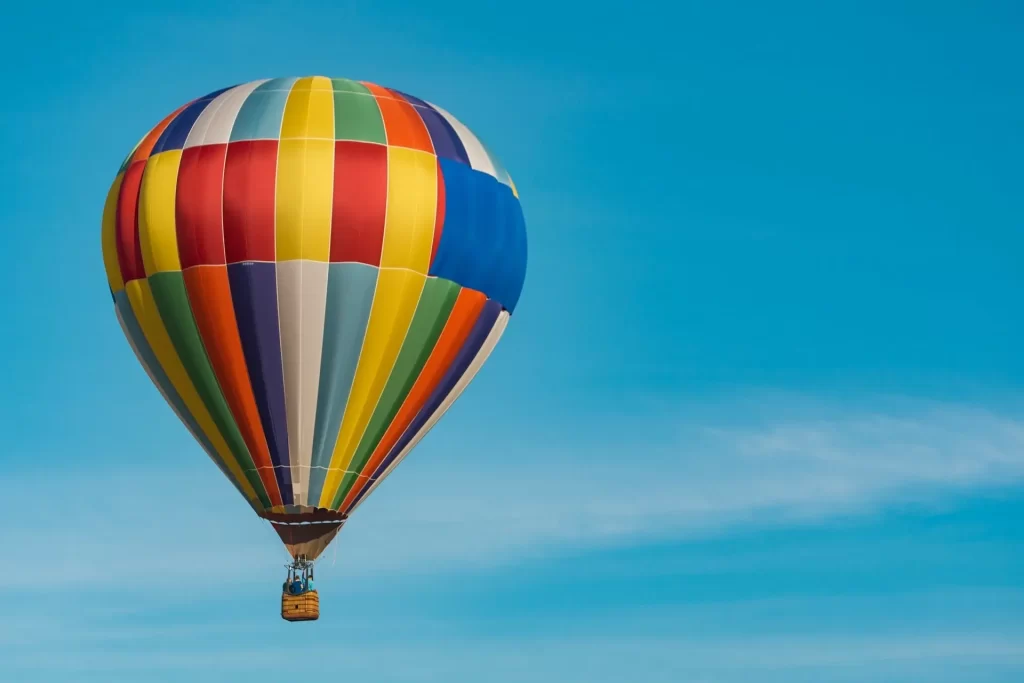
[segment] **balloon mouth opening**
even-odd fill
[[[268,521],[277,533],[293,558],[314,561],[332,541],[348,518],[346,514],[337,511],[318,508],[310,508],[305,511],[288,513],[262,512],[260,516]]]
[[[348,519],[348,515],[339,511],[327,509],[302,506],[287,506],[295,509],[283,512],[261,511],[258,515],[275,525],[279,524],[284,525],[344,523]]]

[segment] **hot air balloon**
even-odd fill
[[[520,297],[525,277],[527,248],[524,219],[515,184],[495,156],[465,125],[439,106],[374,83],[316,76],[259,80],[219,90],[185,104],[155,125],[126,157],[110,187],[102,217],[102,253],[116,316],[136,357],[169,406],[254,512],[274,527],[291,556],[282,596],[282,616],[288,620],[316,619],[319,599],[311,586],[313,564],[357,508],[451,407],[493,351]]]

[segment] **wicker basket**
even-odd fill
[[[288,621],[302,621],[317,620],[319,616],[319,598],[316,590],[312,590],[299,595],[282,594],[281,611],[282,618]]]

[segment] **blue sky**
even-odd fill
[[[22,681],[275,681],[292,674],[366,681],[750,682],[1004,682],[1024,679],[1024,324],[1019,314],[1023,291],[1024,14],[1011,2],[846,2],[585,4],[524,1],[512,6],[471,3],[106,3],[104,8],[25,4],[7,14],[0,36],[6,106],[0,109],[3,251],[0,352],[4,367],[2,480],[9,517],[0,532],[0,562],[46,585],[28,600],[16,580],[0,588],[0,679]],[[522,197],[531,242],[526,287],[508,332],[479,378],[418,449],[357,513],[321,563],[322,620],[297,626],[280,621],[276,593],[285,556],[273,532],[240,501],[159,398],[122,338],[107,293],[99,247],[99,218],[109,181],[139,135],[184,101],[238,81],[314,73],[371,80],[435,101],[472,127],[512,172]],[[114,558],[125,559],[124,589],[115,593],[105,582]]]

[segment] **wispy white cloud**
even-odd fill
[[[734,409],[691,417],[689,410],[663,411],[648,422],[597,425],[578,434],[551,437],[546,445],[529,444],[527,435],[492,441],[487,453],[459,453],[430,438],[356,514],[323,560],[330,565],[336,552],[346,574],[431,570],[445,565],[504,562],[536,554],[668,536],[719,533],[737,527],[810,523],[842,516],[877,513],[891,506],[940,505],[958,495],[996,489],[1024,481],[1024,418],[962,406],[912,402],[876,410],[778,400],[764,403],[743,422]],[[213,567],[240,573],[243,567],[268,566],[277,571],[285,558],[272,531],[240,503],[212,467],[194,461],[179,471],[63,473],[28,471],[9,477],[11,509],[30,511],[42,485],[66,503],[58,509],[41,508],[0,530],[0,561],[15,563],[22,557],[52,557],[41,567],[46,581],[92,582],[107,575],[111,561],[127,558],[149,580],[180,580],[203,575]],[[171,497],[170,492],[188,492],[187,505]]]
[[[603,425],[566,441],[516,452],[513,444],[495,446],[497,450],[440,470],[423,464],[385,487],[360,512],[374,518],[373,534],[359,530],[360,543],[376,543],[378,556],[398,537],[404,542],[400,554],[422,547],[432,554],[487,561],[497,557],[547,551],[553,547],[628,542],[644,537],[716,533],[738,525],[772,525],[813,522],[911,504],[941,505],[953,496],[1001,488],[1024,480],[1024,420],[960,406],[926,404],[904,405],[890,413],[821,407],[795,412],[791,404],[765,409],[747,424],[719,416],[695,419],[663,414],[657,424]]]

